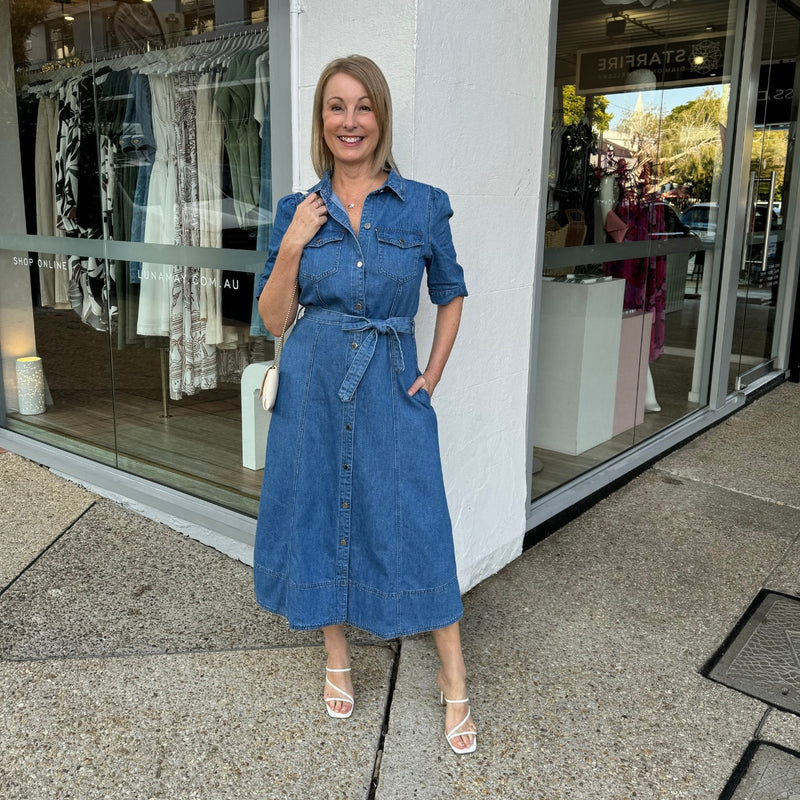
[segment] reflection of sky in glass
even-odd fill
[[[609,101],[608,112],[613,113],[614,118],[611,122],[612,129],[619,123],[627,111],[633,111],[640,94],[645,110],[650,106],[662,107],[662,113],[667,114],[675,107],[690,102],[698,97],[709,88],[721,92],[721,85],[717,83],[709,86],[695,86],[672,88],[662,90],[636,91],[609,94],[605,95]]]

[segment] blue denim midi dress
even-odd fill
[[[346,622],[385,639],[445,627],[462,617],[450,520],[441,470],[436,414],[424,389],[409,397],[407,392],[419,373],[413,319],[418,309],[421,281],[426,272],[430,300],[440,305],[467,294],[462,269],[457,261],[448,221],[452,213],[447,195],[437,188],[405,179],[392,170],[383,186],[365,198],[359,230],[354,233],[342,203],[333,195],[329,175],[313,188],[327,204],[328,220],[302,252],[298,279],[304,312],[286,341],[281,362],[280,386],[270,425],[254,557],[255,593],[260,606],[286,617],[293,629],[313,629]],[[260,295],[273,266],[280,244],[303,194],[282,197],[277,209],[267,264],[256,289]]]

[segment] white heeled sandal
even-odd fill
[[[345,719],[350,717],[353,711],[354,705],[354,698],[342,689],[334,684],[326,675],[326,683],[342,696],[329,697],[324,699],[325,704],[328,715],[333,718]],[[337,712],[333,710],[329,704],[333,702],[346,702],[350,703],[350,709],[346,712]],[[352,668],[332,669],[326,667],[326,673],[343,673],[350,672]]]
[[[461,722],[452,729],[449,733],[445,732],[445,736],[448,744],[455,754],[461,755],[475,752],[477,745],[477,731],[473,730],[460,730],[471,717],[471,710],[469,710]],[[470,736],[474,737],[471,745],[462,749],[456,748],[452,742],[452,739],[458,736]],[[469,703],[469,698],[453,700],[444,697],[443,693],[440,689],[440,704],[444,705],[448,704]]]

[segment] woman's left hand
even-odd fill
[[[424,389],[431,398],[439,380],[435,380],[430,376],[424,373],[417,378],[408,390],[408,394],[411,396],[415,395],[420,388]]]

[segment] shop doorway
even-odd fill
[[[753,139],[748,188],[745,239],[740,266],[729,391],[745,391],[757,380],[773,371],[778,357],[780,318],[790,265],[783,258],[790,250],[787,238],[792,235],[791,226],[785,225],[796,201],[792,183],[792,165],[795,153],[794,134],[797,119],[798,75],[796,64],[800,41],[800,21],[795,14],[775,2],[768,2],[762,44],[758,99],[754,116]]]

